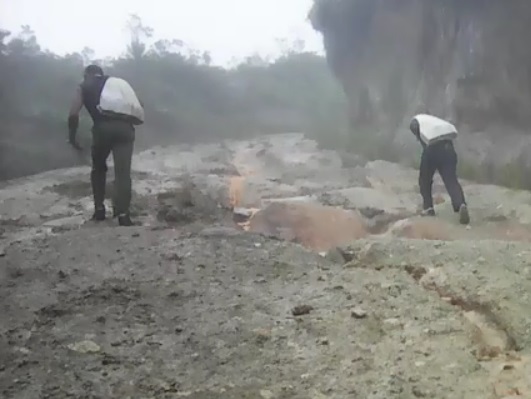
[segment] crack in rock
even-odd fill
[[[518,345],[514,337],[509,333],[508,329],[499,318],[492,309],[492,305],[486,303],[482,303],[471,299],[460,297],[444,286],[447,279],[440,269],[435,268],[430,270],[421,267],[407,266],[406,271],[419,285],[428,291],[435,292],[442,300],[459,309],[464,318],[472,328],[472,341],[477,347],[475,354],[476,358],[481,361],[495,358],[505,353],[519,349]]]

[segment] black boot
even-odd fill
[[[466,204],[462,204],[459,209],[458,214],[459,212],[459,220],[460,224],[464,225],[468,225],[470,222],[470,218],[467,206]]]
[[[120,214],[122,215],[118,215],[118,222],[120,226],[134,226],[134,224],[131,219],[129,214]]]
[[[93,214],[92,219],[92,220],[97,221],[104,221],[106,218],[106,211],[105,207],[101,208],[96,208]]]

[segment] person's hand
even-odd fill
[[[82,150],[82,148],[79,144],[76,139],[69,139],[68,142],[75,150],[80,151]]]

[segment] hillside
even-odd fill
[[[417,217],[416,171],[383,161],[369,162],[323,150],[299,133],[222,144],[167,146],[141,152],[134,160],[135,217],[143,226],[120,228],[111,220],[100,225],[85,221],[91,211],[88,167],[54,171],[4,183],[0,191],[1,238],[0,267],[0,391],[3,398],[247,398],[465,398],[469,399],[530,398],[531,349],[529,309],[531,302],[531,193],[467,182],[463,185],[471,207],[472,226],[459,226],[439,180],[435,184],[438,218]]]

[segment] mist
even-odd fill
[[[90,163],[91,123],[86,112],[82,113],[79,139],[84,149],[83,155],[73,152],[67,144],[67,130],[66,121],[69,104],[81,79],[84,66],[94,63],[102,66],[106,74],[123,78],[129,81],[145,105],[146,123],[137,130],[136,151],[154,146],[205,141],[218,141],[231,138],[247,138],[270,133],[298,131],[328,140],[336,135],[345,135],[345,99],[341,88],[329,71],[326,59],[317,52],[308,49],[307,43],[300,39],[277,40],[278,56],[250,54],[232,65],[214,64],[211,52],[194,48],[179,38],[163,38],[138,15],[132,14],[123,26],[128,42],[119,53],[123,55],[101,58],[93,49],[80,42],[77,51],[59,55],[42,46],[38,35],[29,24],[14,32],[2,30],[0,34],[0,68],[3,72],[0,78],[0,111],[3,123],[0,129],[0,179],[5,180],[53,169]]]

